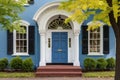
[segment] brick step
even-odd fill
[[[37,69],[82,69],[80,67],[76,67],[72,66],[73,67],[69,67],[65,66],[67,67],[62,66],[58,67],[59,66],[55,66],[51,67],[52,66],[48,67],[44,66],[46,67],[40,67]]]
[[[77,69],[40,69],[36,71],[39,72],[52,72],[50,71],[55,72],[64,72],[62,71],[69,72],[81,72],[81,70]]]
[[[55,72],[63,72],[61,71],[70,72],[74,72],[72,71],[76,72],[80,72],[81,70],[81,68],[67,68],[69,69],[61,68],[41,68],[37,69],[37,72],[52,72],[50,71]]]
[[[64,76],[62,77],[67,76],[72,76],[76,77],[79,76],[77,77],[82,76],[82,72],[36,72],[36,77],[59,77]]]
[[[81,76],[82,75],[82,71],[80,67],[76,67],[71,65],[49,65],[45,66],[42,66],[37,68],[36,76],[39,77],[45,77],[52,76],[50,77],[63,76],[64,77],[65,76],[69,76],[67,77],[72,76]]]

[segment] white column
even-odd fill
[[[79,55],[79,32],[75,33],[74,34],[74,64],[73,62],[74,66],[80,66]]]
[[[45,55],[45,33],[40,33],[40,59],[39,66],[46,66]]]

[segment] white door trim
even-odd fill
[[[68,40],[69,40],[70,37],[71,39],[71,49],[69,46],[69,42],[70,41],[67,41],[68,43],[67,42],[68,46],[68,63],[73,63],[73,57],[74,59],[72,52],[73,54],[73,40],[74,42],[73,37],[73,31],[71,30],[48,30],[46,34],[46,63],[52,63],[52,32],[67,32],[68,34]],[[48,46],[48,38],[50,38],[50,49]]]
[[[46,42],[46,39],[48,26],[48,22],[49,22],[51,18],[57,15],[63,15],[67,17],[69,17],[71,13],[66,12],[62,10],[58,10],[58,6],[60,5],[60,2],[52,2],[54,3],[50,3],[39,9],[36,13],[33,18],[37,23],[39,28],[40,38],[41,38],[40,42],[41,40],[40,47],[41,45],[40,49],[41,47],[40,52],[40,62],[39,66],[46,66],[46,61],[47,63],[46,58],[47,58],[46,55],[46,44],[45,46]],[[74,46],[73,49],[74,47],[73,55],[74,53],[73,62],[74,66],[80,66],[79,55],[79,37],[81,24],[79,24],[76,22],[72,21],[71,26],[72,26],[73,38]],[[69,61],[71,62],[70,59]]]

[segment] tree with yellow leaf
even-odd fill
[[[77,23],[82,23],[83,21],[88,19],[91,16],[89,15],[94,15],[93,18],[93,24],[90,24],[88,28],[88,30],[93,30],[97,28],[103,24],[98,23],[98,21],[101,21],[107,24],[113,28],[115,34],[116,40],[116,67],[115,76],[115,80],[120,80],[120,41],[119,43],[120,37],[120,0],[94,0],[96,1],[92,0],[68,0],[63,2],[62,2],[60,6],[60,9],[62,9],[72,13],[69,17],[69,18],[66,19],[66,22],[69,22],[71,20],[79,22]],[[99,11],[99,12],[96,11],[100,10]]]

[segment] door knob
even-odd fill
[[[58,52],[62,52],[62,49],[58,49]]]

